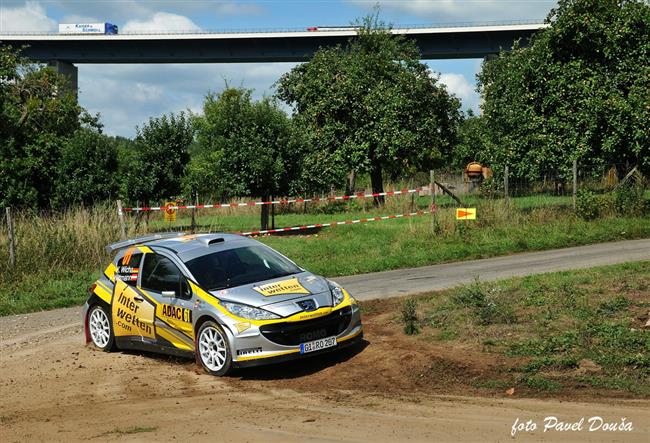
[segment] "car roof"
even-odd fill
[[[225,250],[245,246],[260,245],[257,241],[237,234],[217,233],[206,233],[204,234],[193,234],[154,240],[146,243],[146,246],[150,247],[154,250],[157,248],[165,249],[174,253],[184,262],[211,253],[221,250]]]

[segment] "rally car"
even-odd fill
[[[194,235],[166,233],[120,242],[106,247],[117,254],[100,279],[93,284],[83,312],[86,341],[102,350],[135,349],[177,355],[195,356],[198,363],[211,375],[224,375],[234,368],[283,361],[340,349],[362,340],[363,332],[358,303],[346,290],[334,282],[313,274],[279,253],[255,240],[240,235],[217,233]]]

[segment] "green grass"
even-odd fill
[[[82,304],[88,296],[88,288],[100,275],[99,271],[69,271],[71,272],[48,274],[42,273],[26,276],[18,283],[0,285],[0,316],[66,307]]]
[[[479,218],[475,221],[455,221],[450,201],[439,197],[435,234],[430,216],[425,216],[334,227],[299,235],[263,236],[256,238],[278,250],[313,272],[330,277],[489,257],[522,252],[574,246],[609,241],[650,237],[650,217],[608,217],[586,222],[577,218],[568,206],[566,197],[514,197],[507,206],[502,201],[484,200],[476,203]],[[86,289],[111,259],[102,246],[119,239],[118,223],[113,207],[80,210],[51,218],[29,216],[19,217],[15,226],[18,235],[17,268],[8,268],[7,240],[4,231],[0,233],[0,316],[79,304],[87,295]],[[317,208],[321,213],[285,213],[277,215],[276,226],[289,226],[405,212],[410,210],[410,198],[388,199],[385,208],[375,209],[369,201],[327,205]],[[258,208],[243,208],[240,215],[232,215],[232,209],[199,212],[200,231],[238,231],[258,228]],[[154,214],[149,225],[150,230],[180,229],[189,224],[189,219],[180,218],[176,224],[170,226],[163,221],[160,214]],[[415,201],[415,207],[425,207],[431,199],[422,197]],[[131,222],[129,236],[142,235],[143,223],[137,231]],[[486,306],[484,315],[489,322],[490,308]]]
[[[144,427],[138,426],[134,426],[134,427],[122,429],[117,428],[113,430],[105,432],[94,437],[96,438],[101,437],[105,437],[113,435],[118,436],[122,436],[142,433],[146,433],[153,432],[159,428],[156,426],[148,426]]]
[[[576,271],[552,273],[489,283],[479,282],[456,289],[419,297],[421,335],[429,340],[457,341],[485,352],[502,354],[515,363],[502,374],[504,383],[539,391],[559,391],[568,387],[588,386],[625,392],[646,397],[650,396],[650,331],[643,327],[650,313],[650,262],[633,263]]]

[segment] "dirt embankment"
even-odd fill
[[[299,362],[241,371],[231,377],[215,378],[204,374],[190,361],[137,353],[102,353],[84,345],[77,308],[0,319],[0,440],[4,442],[44,440],[147,441],[155,439],[169,441],[367,441],[510,441],[513,424],[532,420],[538,427],[514,434],[516,441],[646,441],[650,432],[649,400],[612,399],[606,392],[581,389],[565,392],[564,397],[543,399],[523,398],[533,393],[517,392],[511,397],[501,390],[477,387],[476,381],[496,377],[511,360],[442,342],[428,342],[407,337],[392,323],[391,301],[375,306],[365,318],[367,343],[354,350]],[[620,424],[622,417],[633,425],[632,431],[589,431],[587,421],[592,415]],[[542,431],[548,415],[573,424],[584,417],[582,431]]]

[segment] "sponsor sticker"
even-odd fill
[[[311,294],[306,288],[301,285],[297,278],[292,278],[290,279],[254,287],[252,289],[265,296],[271,296],[289,294]]]
[[[156,316],[174,329],[182,332],[189,336],[193,336],[192,309],[170,304],[158,304],[156,307]]]
[[[122,281],[118,280],[115,287],[115,293],[112,304],[112,315],[114,334],[116,336],[140,336],[150,338],[154,338],[153,318],[154,318],[154,307],[137,294],[133,289],[125,285]]]

